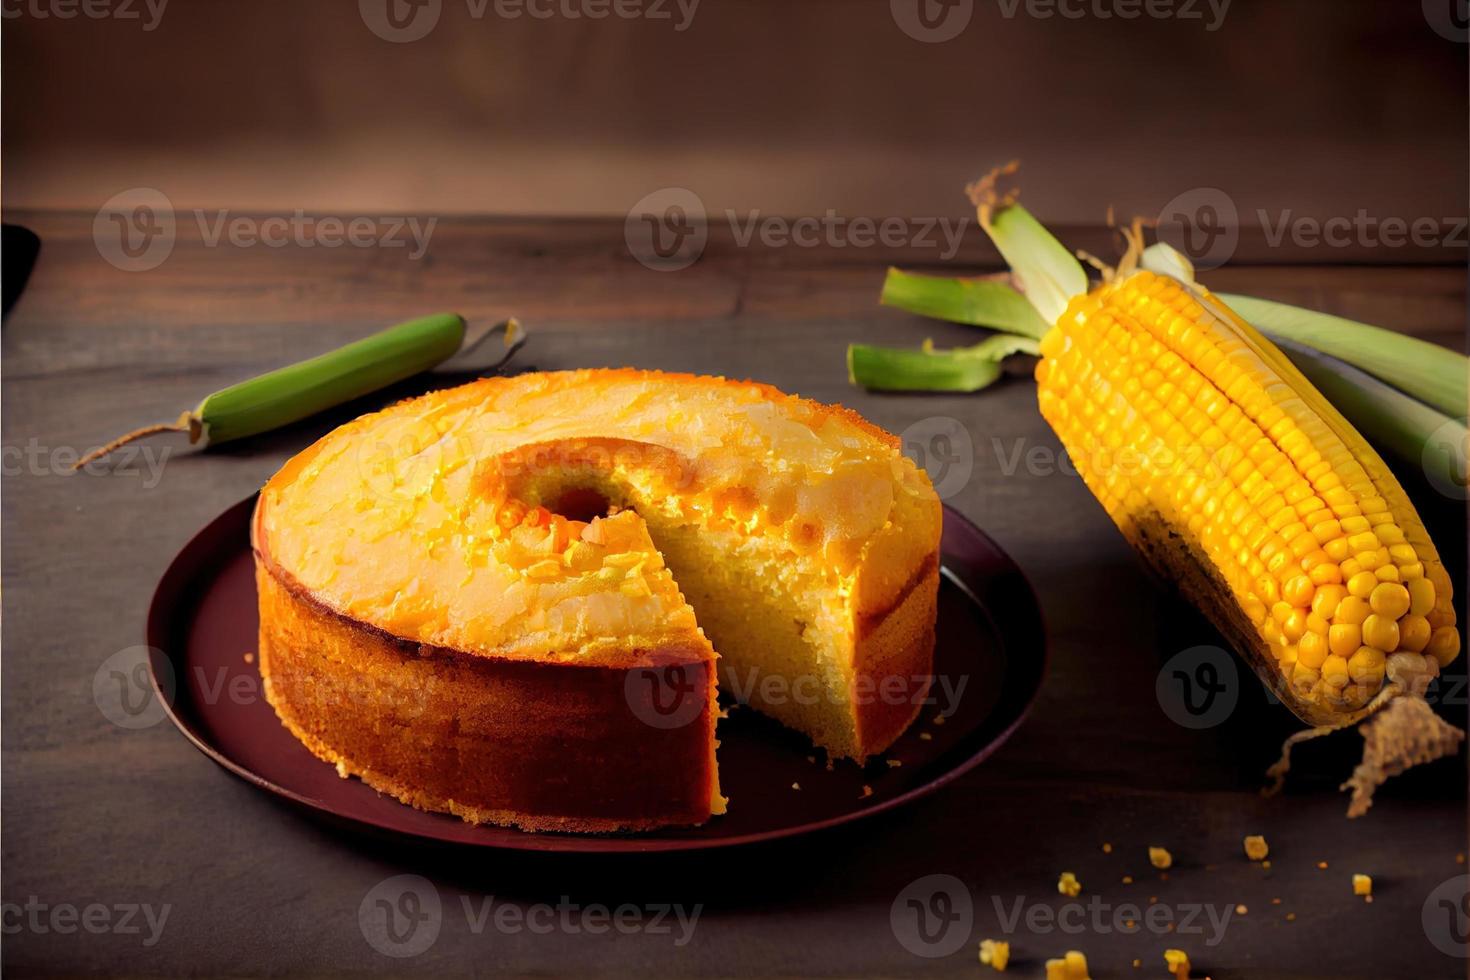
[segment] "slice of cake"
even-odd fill
[[[807,735],[834,755],[861,760],[887,747],[914,718],[927,691],[933,648],[941,507],[925,475],[900,454],[897,440],[850,412],[785,395],[764,385],[652,372],[612,370],[521,375],[433,393],[343,425],[291,461],[264,487],[253,524],[261,607],[261,669],[268,698],[288,728],[319,757],[414,806],[533,829],[606,830],[698,823],[723,810],[715,768],[716,676],[729,693]]]

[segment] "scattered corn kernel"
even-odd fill
[[[1372,887],[1372,880],[1370,876],[1363,874],[1354,874],[1352,877],[1352,883],[1354,895],[1371,897]]]
[[[1171,854],[1166,848],[1149,846],[1148,853],[1150,862],[1155,868],[1162,869],[1167,869],[1172,866],[1173,859]]]
[[[1086,958],[1081,952],[1073,950],[1066,952],[1063,958],[1047,960],[1045,964],[1046,974],[1046,980],[1090,980]]]
[[[1191,965],[1187,953],[1177,949],[1166,949],[1163,954],[1167,968],[1177,980],[1188,980]]]
[[[1069,897],[1076,897],[1082,891],[1080,883],[1073,872],[1068,871],[1061,873],[1057,886],[1058,892]]]
[[[981,941],[979,948],[979,960],[981,964],[990,966],[997,971],[1004,972],[1009,960],[1010,951],[1008,942],[987,939]]]
[[[1265,838],[1260,835],[1245,836],[1243,844],[1245,853],[1251,861],[1262,861],[1268,856],[1269,848]]]

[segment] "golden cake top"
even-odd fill
[[[851,591],[867,554],[879,540],[885,560],[907,555],[892,545],[896,519],[919,514],[918,554],[938,543],[938,502],[926,476],[899,453],[898,440],[845,409],[820,405],[756,383],[636,370],[584,370],[488,379],[403,402],[343,425],[291,460],[264,487],[256,515],[255,547],[273,570],[329,608],[409,641],[501,657],[622,664],[635,646],[650,656],[708,658],[710,650],[649,536],[644,518],[764,543],[823,563],[839,591]]]

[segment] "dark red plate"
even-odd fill
[[[147,627],[153,685],[173,722],[207,756],[241,778],[292,801],[362,826],[446,843],[540,851],[611,852],[694,850],[781,838],[839,825],[891,809],[932,792],[985,759],[1016,729],[1039,690],[1046,667],[1045,634],[1037,601],[1021,572],[994,542],[959,513],[945,508],[933,701],[886,755],[863,768],[841,761],[829,772],[821,755],[802,737],[749,710],[737,708],[719,725],[721,790],[732,800],[729,813],[701,827],[631,835],[533,834],[506,828],[469,825],[453,817],[417,811],[352,779],[340,779],[334,767],[316,759],[284,729],[263,697],[253,654],[257,641],[257,606],[248,528],[254,497],[231,507],[194,537],[175,558],[155,592]]]

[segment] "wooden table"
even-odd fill
[[[122,272],[99,257],[89,214],[11,214],[45,241],[31,284],[4,326],[3,895],[5,965],[14,972],[177,974],[416,972],[662,976],[976,975],[979,939],[1010,938],[1014,976],[1039,977],[1043,958],[1084,949],[1097,977],[1163,976],[1162,949],[1188,949],[1202,977],[1451,977],[1465,966],[1432,947],[1420,917],[1432,889],[1466,871],[1464,755],[1392,781],[1366,819],[1347,822],[1337,789],[1361,742],[1351,733],[1305,745],[1286,795],[1263,800],[1260,775],[1295,722],[1249,679],[1228,722],[1196,732],[1170,722],[1154,695],[1160,665],[1179,650],[1219,640],[1195,613],[1154,585],[1078,479],[1006,462],[1017,446],[1058,449],[1024,376],[975,397],[871,395],[848,387],[842,357],[846,341],[964,343],[976,334],[875,306],[884,265],[933,261],[915,250],[742,247],[716,234],[699,263],[679,273],[652,272],[629,258],[619,222],[442,221],[419,262],[400,249],[207,246],[185,221],[171,256],[151,272]],[[670,860],[559,858],[435,851],[353,836],[302,816],[215,767],[167,723],[131,731],[110,724],[93,700],[93,676],[108,655],[140,643],[150,591],[173,554],[201,525],[260,485],[290,454],[363,405],[231,447],[193,455],[175,441],[160,473],[68,474],[69,456],[139,423],[170,418],[221,385],[417,314],[455,308],[477,323],[517,313],[533,331],[522,367],[625,365],[747,376],[822,400],[840,400],[895,432],[932,415],[962,419],[975,441],[972,479],[951,501],[1005,546],[1031,577],[1050,623],[1052,671],[1031,717],[998,755],[942,792],[897,813],[792,844]],[[1217,287],[1291,300],[1385,324],[1464,348],[1464,269],[1432,265],[1334,267],[1239,265],[1211,276]],[[511,906],[680,903],[702,907],[693,936],[498,929],[466,916],[486,895]],[[1088,919],[1081,934],[1001,927],[1013,907],[1061,909],[1055,881],[1067,869],[1111,912],[1157,900],[1181,927],[1192,906],[1234,911],[1218,945],[1206,933],[1126,933]],[[386,959],[366,943],[356,920],[365,895],[385,877],[424,874],[445,903],[439,939],[414,959]],[[973,929],[956,953],[919,957],[897,939],[889,914],[906,886],[935,873],[956,877],[973,899]],[[16,919],[31,899],[48,907],[135,903],[172,906],[161,935],[57,930]],[[1465,514],[1419,481],[1409,482],[1454,569],[1464,569]],[[1258,832],[1271,842],[1271,869],[1244,860],[1240,840]],[[996,257],[971,239],[952,268],[992,266]],[[1167,881],[1147,864],[1146,848],[1159,843],[1176,856]],[[1352,872],[1374,875],[1374,903],[1352,897]],[[1464,692],[1447,711],[1464,722]]]

